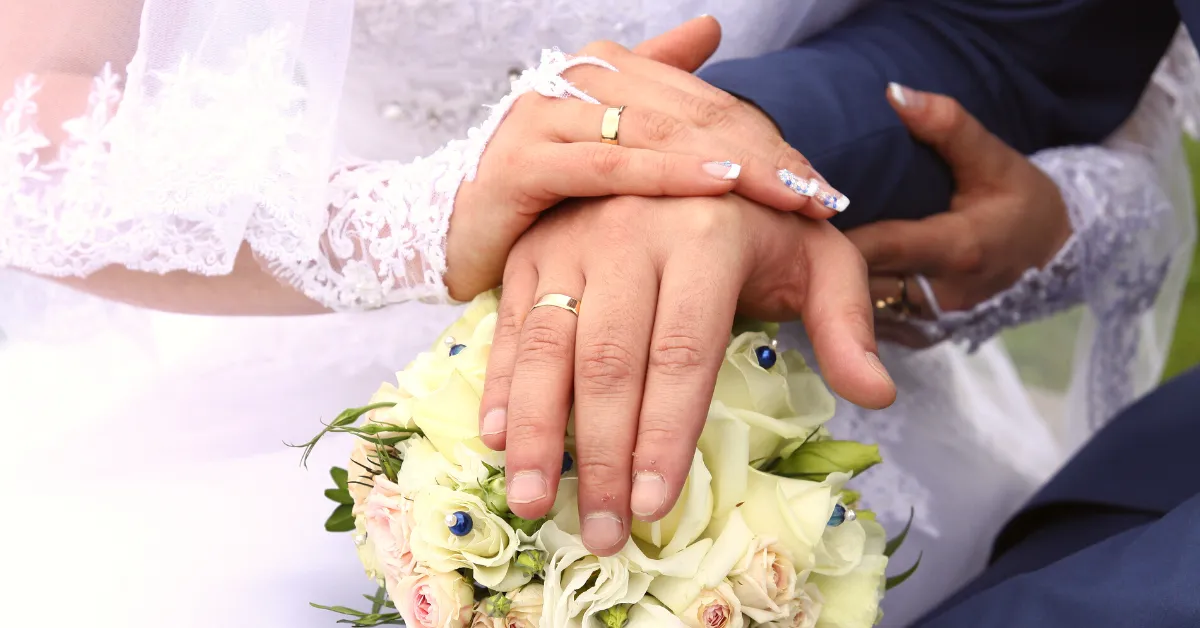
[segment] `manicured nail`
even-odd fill
[[[783,184],[798,194],[814,198],[823,205],[838,212],[844,211],[850,204],[849,199],[828,185],[815,178],[803,178],[786,169],[778,170],[777,176]]]
[[[589,548],[602,551],[610,549],[621,543],[624,539],[624,526],[622,520],[611,512],[600,512],[588,515],[582,525],[582,536]]]
[[[924,96],[921,93],[906,87],[898,83],[892,82],[888,85],[889,93],[894,101],[903,108],[919,108],[923,103]]]
[[[717,178],[724,180],[735,180],[740,176],[741,166],[729,161],[721,162],[708,162],[703,165],[705,172]]]
[[[506,429],[506,408],[495,408],[487,412],[483,418],[482,423],[481,435],[487,436],[505,433]]]
[[[881,362],[878,356],[875,353],[869,352],[866,355],[866,360],[873,370],[887,383],[891,386],[894,386],[894,382]]]
[[[546,497],[548,489],[547,484],[541,472],[537,471],[527,471],[516,473],[507,485],[507,498],[510,503],[525,504],[537,501]]]
[[[635,474],[633,484],[631,499],[631,511],[640,517],[648,517],[653,515],[661,509],[667,499],[667,489],[664,478],[660,474],[652,472],[640,472]]]

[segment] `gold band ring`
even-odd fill
[[[601,141],[606,144],[615,145],[619,143],[618,140],[620,119],[625,106],[619,107],[610,107],[605,111],[602,122],[601,135]]]
[[[562,309],[570,312],[577,316],[579,315],[580,300],[576,298],[561,294],[552,293],[542,296],[530,310],[531,312],[541,307],[553,307]]]
[[[897,279],[898,296],[892,296],[882,299],[877,299],[874,305],[876,310],[883,311],[888,311],[903,317],[913,314],[916,309],[909,296],[907,277],[901,277]]]

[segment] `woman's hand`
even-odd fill
[[[878,308],[877,332],[880,337],[913,347],[927,346],[932,342],[902,319],[909,315],[932,320],[938,311],[967,310],[1014,285],[1026,270],[1046,265],[1067,241],[1072,232],[1066,206],[1055,183],[1031,162],[990,133],[953,99],[892,85],[887,96],[914,136],[935,148],[951,166],[958,186],[949,211],[916,221],[885,221],[863,226],[846,232],[868,262],[872,298]],[[920,286],[918,276],[926,277],[934,303]]]
[[[668,59],[682,69],[630,51],[608,41],[587,45],[577,56],[594,57],[617,67],[618,72],[588,64],[571,68],[563,74],[574,86],[604,104],[593,104],[571,98],[549,98],[533,92],[520,97],[486,148],[476,179],[461,186],[450,225],[446,283],[454,297],[465,299],[498,283],[510,246],[531,225],[537,214],[567,198],[621,195],[694,197],[721,195],[732,191],[770,207],[824,219],[845,208],[849,201],[825,183],[802,155],[786,144],[772,124],[745,103],[689,74],[713,53],[720,39],[720,26],[709,17],[694,20],[640,47],[656,55],[675,48],[686,51]],[[608,107],[626,106],[620,119],[619,146],[601,143],[601,124]],[[794,174],[790,186],[781,175],[782,169]]]

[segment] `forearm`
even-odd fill
[[[889,80],[955,97],[991,131],[1022,152],[1031,153],[1050,146],[1100,142],[1130,114],[1173,33],[1178,20],[1166,9],[1132,7],[1114,2],[1097,3],[1098,9],[1067,2],[1050,9],[992,2],[885,0],[871,5],[827,33],[790,49],[757,58],[726,62],[706,68],[700,75],[716,85],[756,103],[776,120],[788,141],[805,154],[830,182],[853,199],[853,209],[833,220],[844,229],[880,219],[916,219],[947,209],[954,183],[945,165],[932,151],[912,139],[883,96]],[[1127,48],[1092,50],[1095,41],[1126,40],[1130,27],[1144,34]]]

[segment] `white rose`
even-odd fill
[[[686,624],[668,609],[660,604],[653,597],[647,597],[630,607],[628,615],[628,622],[624,628],[686,628]]]
[[[464,628],[473,620],[473,586],[457,572],[425,575],[412,575],[386,588],[408,628]]]
[[[595,628],[600,625],[595,615],[607,609],[626,604],[635,604],[643,599],[651,582],[657,577],[668,576],[679,578],[693,577],[712,543],[703,539],[670,558],[659,560],[649,558],[631,541],[615,556],[598,558],[587,550],[578,534],[563,531],[554,520],[540,528],[537,546],[549,556],[544,570],[543,621],[552,626],[566,626],[578,623],[586,628]]]
[[[818,588],[823,599],[823,606],[819,611],[819,625],[823,628],[868,628],[874,625],[878,616],[880,603],[885,593],[888,558],[882,554],[886,543],[886,533],[877,522],[859,519],[865,532],[864,553],[857,565],[846,574],[834,576],[813,573],[809,581]]]
[[[650,523],[634,520],[631,531],[633,536],[659,549],[659,557],[664,558],[674,555],[690,545],[703,534],[711,521],[713,508],[713,497],[711,487],[712,477],[704,462],[701,452],[696,451],[690,470],[679,499],[668,515],[656,522]]]
[[[397,454],[403,461],[397,474],[396,483],[404,493],[411,496],[419,490],[429,486],[452,486],[454,474],[458,468],[436,449],[431,441],[423,437],[415,435],[396,446]]]
[[[374,579],[383,579],[390,586],[413,573],[415,561],[409,544],[414,525],[411,502],[404,497],[399,487],[379,475],[364,504],[362,513],[364,546],[359,548],[361,558],[363,549],[369,545],[374,551],[373,560],[362,560],[369,575],[374,571]]]
[[[756,539],[748,551],[731,573],[728,579],[742,605],[743,611],[755,623],[767,623],[784,617],[796,595],[797,575],[792,560],[785,549],[772,540]]]
[[[767,370],[760,365],[756,351],[763,347],[771,347],[771,339],[767,334],[759,332],[747,332],[734,337],[728,347],[718,375],[714,399],[733,409],[747,410],[776,419],[787,419],[798,424],[811,426],[820,425],[833,416],[834,400],[819,376],[808,368],[802,356],[794,350],[781,351],[775,350],[776,363]]]
[[[473,568],[475,580],[484,586],[493,587],[504,581],[519,544],[517,534],[507,522],[488,511],[482,500],[470,494],[439,486],[426,486],[412,495],[414,528],[409,538],[412,554],[416,560],[435,572],[450,572],[462,568]],[[463,536],[455,536],[448,529],[447,516],[461,511],[471,519],[471,529]]]
[[[830,529],[828,524],[842,486],[850,477],[846,474],[831,474],[823,483],[779,477],[751,469],[748,474],[747,488],[741,509],[748,526],[757,536],[773,538],[789,553],[797,568],[802,570],[811,569],[817,563],[816,548]]]
[[[660,576],[651,583],[648,591],[675,614],[682,614],[705,589],[715,589],[721,585],[755,543],[755,536],[743,519],[740,510],[734,510],[726,520],[715,522],[705,535],[715,537],[694,574],[688,574],[682,577]]]
[[[471,622],[471,628],[506,628],[506,619],[502,617],[493,617],[481,611],[477,606]]]
[[[544,599],[544,585],[532,582],[509,595],[512,605],[507,615],[505,624],[506,628],[539,628],[543,611]]]
[[[394,408],[378,411],[377,417],[385,417],[389,423],[418,427],[442,455],[458,465],[459,444],[485,456],[491,453],[478,438],[478,419],[479,405],[496,319],[496,297],[490,293],[478,298],[469,306],[464,314],[441,339],[454,338],[452,347],[441,343],[428,352],[420,354],[412,363],[397,375],[397,387],[382,387],[377,394],[379,399],[398,402]]]
[[[741,628],[744,624],[741,605],[731,586],[727,582],[723,582],[715,588],[704,590],[680,616],[682,622],[691,628]]]

